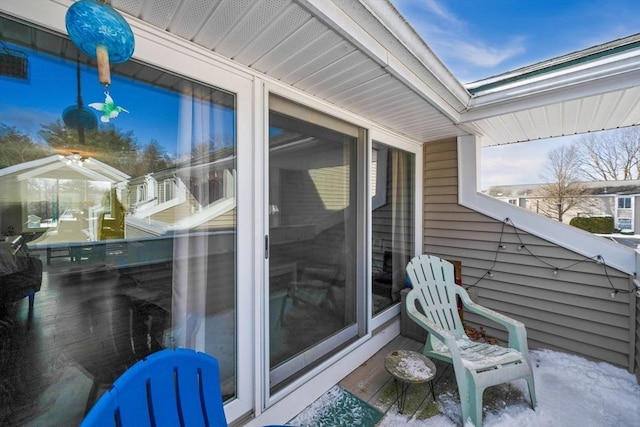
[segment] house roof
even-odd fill
[[[640,180],[624,180],[620,181],[589,181],[580,183],[582,187],[586,190],[589,195],[606,196],[614,196],[619,195],[632,196],[640,195]],[[525,197],[540,196],[539,191],[544,187],[550,184],[538,183],[535,184],[498,185],[490,187],[486,192],[492,195],[498,194],[502,197]]]
[[[18,180],[21,180],[38,177],[42,178],[51,177],[51,178],[62,177],[66,179],[80,179],[116,183],[125,181],[131,177],[122,172],[104,163],[92,158],[82,159],[82,161],[74,161],[73,155],[65,156],[55,155],[40,159],[21,163],[15,165],[0,169],[0,177],[7,176],[16,176]],[[64,170],[62,174],[59,171]]]
[[[637,36],[542,63],[465,87],[447,69],[388,0],[264,0],[259,2],[230,0],[204,2],[189,0],[111,0],[111,5],[122,12],[137,34],[155,34],[144,22],[158,29],[157,35],[171,33],[206,51],[211,51],[260,73],[265,76],[359,115],[420,142],[427,142],[471,134],[479,134],[484,145],[503,144],[640,124],[640,49]],[[135,58],[123,64],[112,64],[112,71],[168,87],[179,85],[179,79],[161,70],[155,71],[136,62]],[[34,37],[31,44],[60,53],[64,51],[52,38]],[[33,10],[17,2],[12,5],[12,14],[27,20]],[[10,43],[16,33],[3,23],[3,39]],[[604,56],[599,49],[609,52]]]
[[[504,144],[640,125],[640,33],[631,36],[543,62],[470,84],[465,87],[473,94],[468,111],[462,115],[462,122],[474,127],[484,138],[483,145]]]

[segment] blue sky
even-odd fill
[[[25,80],[0,75],[0,123],[16,127],[18,131],[28,134],[34,141],[43,142],[37,134],[43,124],[48,124],[62,119],[62,113],[68,107],[76,105],[77,94],[76,63],[11,45],[7,46],[28,54],[29,62],[29,78]],[[147,84],[142,84],[112,73],[112,81],[109,92],[115,104],[128,110],[109,122],[123,132],[132,131],[139,145],[143,147],[153,140],[159,142],[170,156],[175,157],[178,153],[177,141],[180,139],[178,121],[181,98],[180,94]],[[81,86],[83,103],[87,108],[90,103],[105,102],[104,87],[98,83],[96,67],[81,65]],[[209,120],[216,120],[216,126],[201,126],[205,128],[218,129],[218,133],[233,132],[234,113],[227,108],[213,106],[207,111]],[[100,113],[93,110],[98,120],[99,126],[106,126],[99,121]],[[210,137],[215,138],[218,134],[212,133]]]
[[[640,0],[391,0],[396,7],[455,77],[464,84],[493,76],[525,66],[580,50],[640,32]],[[561,145],[569,144],[576,140],[577,135],[555,139],[487,148],[482,149],[481,190],[496,185],[540,183],[539,173],[543,166],[548,152]]]
[[[20,131],[29,134],[34,140],[40,140],[36,133],[41,128],[41,124],[47,124],[62,119],[62,112],[68,107],[76,104],[77,95],[76,64],[46,55],[29,51],[29,79],[23,80],[0,76],[0,90],[5,96],[0,97],[0,122],[15,127]],[[178,117],[178,97],[164,90],[147,85],[134,84],[131,80],[112,75],[112,84],[109,91],[116,105],[122,106],[131,113],[121,113],[112,123],[124,131],[133,130],[140,144],[145,145],[154,139],[167,148],[169,154],[175,154],[175,142],[177,138],[177,130],[175,124],[162,118],[168,116]],[[81,93],[84,105],[105,100],[104,87],[99,84],[96,69],[82,65],[81,70]],[[26,53],[27,49],[11,46]],[[141,126],[141,122],[152,125]],[[99,113],[95,111],[96,115],[99,121]],[[159,110],[164,113],[160,118]]]
[[[392,2],[445,65],[463,84],[495,75],[640,32],[640,0],[392,0]]]

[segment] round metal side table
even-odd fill
[[[432,395],[435,402],[435,394],[433,382],[436,372],[436,366],[431,360],[422,354],[414,351],[406,350],[393,350],[385,355],[385,368],[392,377],[393,375],[396,386],[396,393],[399,413],[403,413],[408,387],[413,384],[429,382]]]

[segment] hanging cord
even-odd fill
[[[77,94],[77,99],[78,109],[81,110],[83,106],[83,102],[81,94],[81,75],[80,58],[80,54],[78,50],[76,61],[77,65],[76,70]]]
[[[503,247],[502,240],[503,239],[506,222],[503,221],[498,244],[498,248],[496,250],[493,262],[490,268],[479,278],[472,284],[465,287],[465,289],[469,289],[474,287],[487,276],[492,277],[493,273],[492,271],[496,264],[497,264],[497,260],[499,252]]]
[[[492,271],[497,262],[498,254],[504,247],[502,243],[506,224],[510,225],[513,229],[516,236],[520,244],[518,250],[524,249],[527,253],[533,257],[539,262],[551,268],[556,275],[561,271],[568,270],[573,267],[582,263],[591,262],[603,265],[605,276],[609,284],[613,291],[611,295],[612,298],[619,293],[622,294],[630,294],[636,291],[631,290],[616,288],[608,272],[608,267],[604,258],[601,254],[579,260],[563,267],[558,267],[537,256],[525,245],[519,233],[517,228],[511,219],[507,217],[502,223],[502,227],[498,244],[492,265],[485,273],[472,284],[465,286],[466,290],[474,287],[487,276],[492,277],[493,273]]]

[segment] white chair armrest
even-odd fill
[[[528,348],[525,327],[523,323],[490,309],[480,305],[472,301],[465,290],[461,288],[458,292],[465,307],[469,312],[480,315],[501,325],[507,329],[509,339],[508,346],[518,350],[524,354],[528,354]]]

